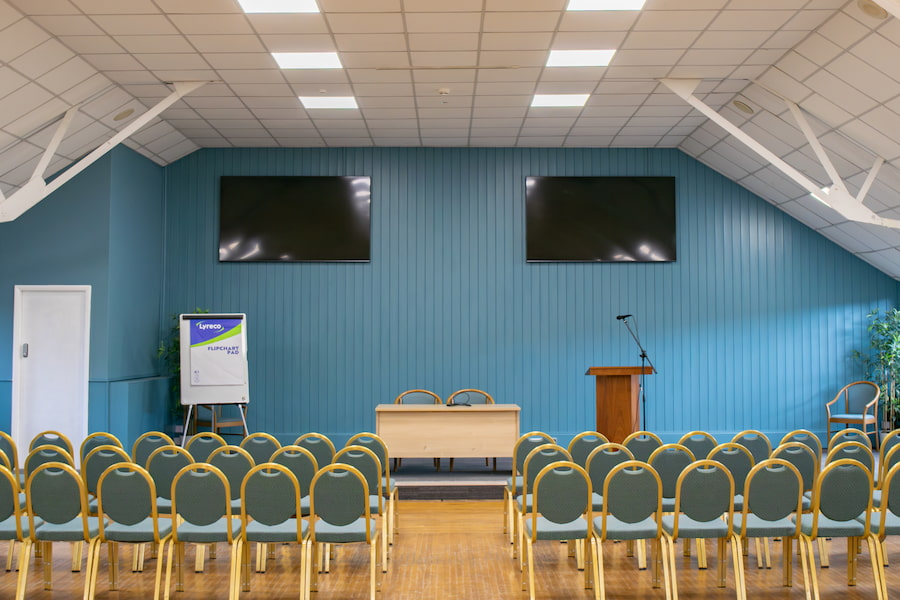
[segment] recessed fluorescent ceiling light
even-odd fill
[[[358,106],[354,96],[318,96],[304,97],[302,96],[298,98],[306,109],[357,109]]]
[[[640,10],[644,7],[645,0],[570,0],[566,10],[571,11],[593,11]]]
[[[273,52],[272,55],[275,59],[279,67],[283,69],[322,69],[343,68],[338,56],[336,52]]]
[[[613,50],[551,50],[546,66],[549,67],[603,67],[608,66],[615,52],[614,48]]]
[[[549,95],[535,94],[531,106],[534,107],[580,107],[584,106],[590,94],[567,94]]]
[[[245,13],[319,13],[320,11],[315,0],[238,0],[238,2]]]

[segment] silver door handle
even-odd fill
[[[22,347],[22,356],[23,358],[27,358],[29,353],[29,347],[28,343],[24,343]]]

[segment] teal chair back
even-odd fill
[[[316,460],[312,453],[307,449],[296,445],[287,445],[279,449],[271,458],[271,462],[287,467],[292,473],[297,480],[303,495],[308,495],[311,488],[312,480],[318,469]]]
[[[879,513],[874,518],[878,518],[877,530],[882,541],[888,535],[900,535],[900,499],[900,462],[896,462],[890,469],[885,472],[882,485],[882,498]]]
[[[106,468],[98,479],[98,501],[100,513],[112,522],[131,527],[143,523],[149,518],[153,527],[152,531],[153,536],[150,541],[159,542],[160,538],[156,521],[158,517],[155,500],[157,494],[156,487],[148,471],[139,465],[132,463],[120,463]],[[102,518],[100,524],[101,535],[105,534],[105,529],[109,524]]]
[[[745,446],[735,443],[730,442],[721,444],[714,449],[707,458],[723,464],[731,474],[735,488],[736,494],[743,494],[746,478],[755,463],[753,456]]]
[[[745,530],[749,514],[755,515],[764,521],[773,522],[781,520],[802,512],[803,479],[800,471],[789,461],[778,458],[771,458],[756,464],[748,475],[746,482],[746,493],[743,511],[742,528]],[[795,535],[799,533],[799,518]]]
[[[11,528],[9,527],[1,528],[11,534],[2,539],[23,540],[23,535],[20,506],[18,478],[13,471],[6,467],[0,467],[0,523],[7,523],[15,525]]]
[[[586,468],[588,458],[594,449],[609,442],[607,438],[598,432],[594,431],[585,431],[576,435],[568,445],[568,450],[574,462],[583,468]]]
[[[96,496],[98,491],[98,484],[100,477],[108,467],[121,463],[131,463],[131,457],[120,447],[109,445],[102,445],[96,447],[87,454],[84,459],[81,466],[81,470],[87,493]]]
[[[859,461],[870,473],[874,473],[874,468],[875,464],[872,452],[868,445],[855,441],[845,441],[834,446],[828,453],[825,460],[826,464],[843,459],[850,459]]]
[[[408,390],[398,395],[394,402],[400,404],[441,404],[443,403],[438,395],[430,391],[422,389],[415,389],[411,390]]]
[[[693,431],[685,434],[679,439],[678,443],[688,449],[696,458],[701,459],[706,457],[718,444],[717,440],[709,433],[702,431]]]
[[[575,521],[586,515],[590,524],[591,510],[591,485],[589,476],[584,469],[572,461],[557,461],[546,466],[537,474],[534,484],[534,509],[532,518],[536,520],[538,514],[552,523],[563,525]]]
[[[165,445],[156,448],[146,459],[146,468],[154,481],[158,497],[167,500],[171,500],[172,494],[172,486],[176,474],[184,468],[194,463],[194,459],[188,451],[178,446],[172,445]]]
[[[858,517],[865,514],[864,535],[870,531],[869,511],[871,507],[873,486],[871,473],[859,461],[852,459],[840,459],[827,464],[822,470],[813,491],[812,519],[809,534],[812,539],[818,537],[820,527],[819,512],[833,522],[852,522]],[[831,530],[822,535],[835,536],[839,535]]]
[[[165,446],[174,446],[174,442],[169,436],[164,433],[155,431],[145,433],[138,437],[132,447],[132,458],[133,462],[142,466],[146,467],[149,456],[158,448]]]
[[[48,430],[37,434],[31,441],[29,445],[29,452],[40,446],[48,445],[60,447],[66,451],[70,457],[75,457],[73,446],[67,437],[63,434],[57,431]]]
[[[494,400],[492,396],[486,392],[476,389],[463,389],[455,392],[448,397],[447,401],[447,405],[461,405],[494,404]]]
[[[313,480],[311,492],[311,537],[316,541],[316,520],[320,519],[328,524],[339,527],[346,526],[356,522],[360,519],[364,519],[364,537],[355,541],[371,541],[375,534],[369,510],[368,486],[362,473],[350,465],[335,463],[323,467],[317,473]]]
[[[68,524],[81,517],[81,532],[77,528],[66,532],[73,535],[57,541],[89,541],[91,536],[88,526],[88,506],[83,480],[73,467],[67,464],[56,462],[50,462],[38,465],[30,475],[26,484],[27,508],[32,536],[35,536],[34,519],[39,519],[47,523],[58,525]],[[53,540],[53,530],[42,527],[42,533],[50,535],[41,537],[49,541]]]
[[[194,457],[202,457],[209,456],[212,452],[218,448],[228,445],[226,441],[218,434],[211,432],[201,432],[190,437],[185,446],[185,447]]]
[[[586,463],[586,469],[591,480],[593,492],[600,496],[603,492],[606,479],[608,475],[614,467],[627,461],[635,460],[630,451],[624,445],[615,443],[606,443],[594,449],[589,456]]]
[[[226,476],[214,466],[204,463],[195,463],[180,470],[176,475],[173,482],[173,512],[182,518],[184,522],[197,526],[207,526],[219,521],[224,516],[230,519],[232,515],[230,499],[232,493]],[[232,541],[230,528],[228,532],[228,543]],[[176,542],[178,539],[176,526]]]
[[[678,478],[674,516],[675,527],[673,537],[677,537],[678,522],[681,515],[687,516],[694,521],[702,523],[719,522],[722,517],[728,517],[728,532],[730,536],[733,517],[733,501],[735,493],[735,485],[731,474],[724,464],[711,460],[702,460],[695,462],[685,469]]]
[[[829,452],[842,442],[852,441],[860,443],[872,449],[872,442],[868,435],[861,430],[849,427],[836,432],[830,439],[828,445],[828,452]]]
[[[820,460],[814,453],[810,446],[801,442],[788,442],[780,445],[773,450],[773,458],[781,459],[790,463],[797,469],[801,476],[803,491],[812,491],[819,470],[820,464]]]
[[[317,466],[321,468],[333,462],[334,456],[336,451],[334,445],[328,437],[322,434],[313,432],[302,435],[293,443],[296,445],[305,448],[311,452],[316,459]]]
[[[895,429],[883,437],[879,450],[882,456],[886,456],[894,446],[900,444],[900,429]],[[0,449],[2,449],[2,445],[0,445]],[[2,444],[1,440],[0,444]]]
[[[802,443],[809,447],[815,456],[820,459],[823,453],[822,441],[818,437],[810,431],[805,429],[799,429],[788,433],[780,440],[779,446],[791,442],[797,442]]]
[[[88,454],[95,448],[102,446],[114,446],[120,448],[124,448],[120,440],[112,434],[105,432],[95,432],[84,439],[80,447],[79,455],[82,466]]]
[[[23,464],[25,476],[27,479],[40,465],[52,462],[59,462],[74,467],[74,462],[71,455],[67,451],[61,447],[56,445],[45,445],[37,447],[30,451]]]
[[[631,460],[622,463],[612,468],[605,481],[603,491],[604,505],[601,517],[601,534],[602,540],[606,539],[608,517],[612,516],[624,523],[631,525],[641,523],[661,512],[661,482],[655,470],[648,464],[642,461]],[[661,535],[661,524],[657,518],[656,527],[656,538]]]
[[[535,448],[529,453],[524,462],[523,483],[523,494],[528,494],[532,492],[534,480],[539,472],[546,466],[554,462],[561,461],[571,461],[571,457],[566,449],[556,444],[544,444]]]
[[[665,444],[655,450],[651,455],[648,462],[658,474],[662,483],[662,495],[664,499],[674,499],[676,494],[676,487],[679,476],[686,467],[694,462],[695,458],[691,451],[679,444]]]
[[[220,470],[228,480],[230,491],[230,500],[239,500],[241,485],[244,478],[255,465],[253,460],[249,453],[238,446],[226,445],[213,450],[205,462]]]
[[[272,456],[281,446],[280,442],[275,437],[270,434],[261,432],[251,434],[240,441],[240,447],[248,452],[256,465],[269,462]]]
[[[388,476],[389,472],[389,459],[387,446],[383,440],[375,434],[368,432],[363,432],[355,435],[350,438],[345,446],[358,445],[369,449],[376,455],[381,464],[383,476]]]
[[[772,450],[771,442],[765,434],[756,430],[746,430],[735,435],[730,442],[743,446],[749,450],[754,460],[754,464],[766,459],[770,458]]]
[[[353,467],[362,474],[367,484],[368,494],[372,497],[378,496],[377,508],[379,515],[383,509],[382,468],[376,454],[371,450],[362,446],[354,445],[342,448],[335,456],[334,462],[348,465]]]
[[[525,460],[529,453],[535,448],[543,444],[554,443],[552,437],[545,433],[538,431],[533,431],[520,436],[514,447],[513,452],[514,470],[513,475],[519,474],[523,474]]]
[[[275,463],[263,463],[252,468],[242,482],[240,492],[241,496],[242,520],[250,519],[270,527],[282,524],[300,513],[300,501],[302,490],[289,468]],[[298,542],[300,531],[300,522],[297,526]]]
[[[623,443],[632,453],[636,460],[644,462],[648,461],[651,454],[658,448],[663,445],[659,437],[651,432],[647,431],[639,431],[633,433],[626,437]]]

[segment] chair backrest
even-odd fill
[[[48,430],[37,434],[29,444],[29,451],[33,450],[39,446],[50,445],[61,447],[68,453],[70,457],[74,457],[74,449],[72,444],[68,437],[58,431]]]
[[[797,429],[786,434],[781,440],[779,446],[791,442],[798,442],[807,445],[813,452],[817,459],[821,459],[823,450],[822,443],[818,436],[806,429]]]
[[[175,476],[181,469],[194,463],[193,457],[187,450],[173,444],[156,448],[146,459],[146,468],[155,482],[157,497],[168,500],[172,499],[172,486]]]
[[[323,434],[313,432],[304,434],[297,438],[293,444],[305,448],[311,452],[316,459],[317,464],[320,469],[333,461],[336,450],[334,445],[330,439]]]
[[[230,488],[230,500],[239,500],[241,483],[246,475],[255,465],[250,453],[238,446],[226,445],[214,449],[205,461],[219,469],[227,477]]]
[[[358,470],[364,477],[371,497],[377,495],[379,504],[378,513],[382,512],[383,506],[382,469],[380,461],[374,451],[362,446],[355,445],[342,448],[335,456],[334,462],[349,465]]]
[[[706,458],[722,463],[728,470],[732,477],[736,492],[736,494],[743,494],[746,478],[755,463],[753,456],[745,446],[738,444],[729,442],[718,445]]]
[[[17,475],[19,468],[19,459],[16,444],[11,435],[3,431],[0,431],[0,451],[4,452],[9,460],[11,470]]]
[[[252,468],[245,477],[240,487],[242,530],[242,538],[246,541],[246,526],[250,519],[268,526],[279,525],[296,516],[296,525],[297,541],[301,541],[302,523],[299,517],[301,513],[300,502],[302,491],[296,478],[288,467],[273,463],[263,463]]]
[[[88,526],[88,511],[87,498],[82,478],[71,465],[58,462],[49,462],[37,466],[26,481],[27,512],[29,519],[29,529],[32,540],[36,541],[35,518],[51,524],[66,524],[80,517],[82,522],[82,541],[90,541],[90,532]],[[66,452],[60,448],[60,452]]]
[[[6,453],[0,450],[0,465],[7,469],[12,470],[12,464],[8,457]]]
[[[105,541],[106,519],[122,525],[134,526],[150,518],[153,528],[153,542],[160,543],[156,499],[156,486],[149,472],[141,466],[131,462],[110,465],[98,477],[98,513],[106,518],[99,521],[101,539]]]
[[[175,446],[174,441],[165,433],[157,431],[151,431],[145,433],[138,437],[132,447],[132,459],[134,463],[146,467],[149,456],[158,448],[165,446]]]
[[[595,431],[585,431],[578,434],[572,439],[567,448],[574,462],[583,468],[586,467],[588,457],[594,449],[610,441],[600,433]]]
[[[125,448],[120,440],[112,434],[105,432],[95,432],[86,437],[80,446],[79,455],[82,466],[87,456],[94,448],[106,445],[121,448]]]
[[[612,468],[626,461],[634,460],[632,453],[624,445],[610,442],[602,445],[594,449],[589,456],[586,462],[586,469],[592,482],[592,491],[600,495],[603,491],[605,481]]]
[[[838,392],[833,400],[827,404],[830,405],[838,400],[838,405],[832,410],[842,411],[846,414],[862,414],[868,405],[876,402],[880,395],[880,388],[876,383],[868,381],[857,381],[846,385]],[[843,400],[842,405],[840,400]]]
[[[81,467],[81,471],[87,493],[97,496],[99,479],[106,470],[110,466],[121,463],[131,463],[131,457],[121,447],[110,445],[100,445],[91,450],[84,458]]]
[[[344,446],[358,445],[368,448],[374,452],[381,463],[382,469],[382,475],[387,478],[384,486],[389,487],[390,476],[389,457],[387,446],[383,439],[371,432],[362,432],[352,436]]]
[[[654,433],[647,431],[637,431],[627,436],[622,442],[632,453],[637,461],[648,462],[650,456],[654,450],[663,445],[661,439]]]
[[[820,514],[834,521],[842,522],[851,521],[865,514],[864,535],[870,531],[870,515],[872,504],[873,481],[871,472],[864,467],[859,461],[851,459],[840,459],[825,465],[820,473],[813,490],[811,510],[813,516],[810,537],[814,539],[818,536],[818,519]]]
[[[0,467],[0,522],[4,522],[11,518],[14,518],[13,524],[15,528],[15,532],[14,537],[11,536],[4,539],[9,539],[22,540],[21,517],[19,494],[19,484],[17,474],[7,467]]]
[[[877,486],[879,489],[883,488],[883,484],[886,476],[890,469],[895,465],[900,463],[900,445],[894,444],[889,450],[881,452],[881,456],[878,465],[878,473]]]
[[[211,432],[200,432],[190,437],[184,447],[194,456],[199,457],[208,456],[214,449],[228,445],[226,441],[218,434]]]
[[[896,445],[900,444],[900,429],[895,429],[882,437],[879,451],[883,457]]]
[[[433,392],[422,389],[411,389],[403,392],[396,397],[394,403],[401,404],[441,404],[443,403],[439,396]]]
[[[535,478],[542,468],[554,462],[561,461],[571,461],[571,457],[566,449],[556,444],[543,444],[531,450],[525,460],[523,470],[523,494],[529,494],[533,488],[533,483]],[[525,508],[525,502],[521,505]]]
[[[900,462],[896,462],[890,469],[885,472],[882,483],[882,497],[879,512],[879,525],[877,529],[879,533],[879,537],[883,540],[887,534],[886,525],[888,519],[896,520],[900,515],[900,479],[898,479],[900,472]]]
[[[825,462],[826,464],[842,459],[850,459],[859,461],[870,473],[874,473],[875,462],[873,454],[870,448],[865,444],[854,441],[847,441],[838,444],[830,450],[826,456]]]
[[[731,442],[743,446],[749,450],[754,460],[754,464],[771,457],[772,450],[772,446],[770,441],[764,433],[756,430],[746,430],[737,434],[732,438]]]
[[[609,473],[605,481],[602,494],[604,501],[601,516],[601,541],[607,539],[607,517],[612,516],[625,523],[635,524],[660,513],[662,509],[661,482],[657,473],[650,465],[642,461],[630,460],[615,466]],[[657,518],[657,538],[661,536],[661,519]]]
[[[348,525],[364,518],[366,541],[371,542],[374,532],[369,510],[368,487],[364,475],[352,466],[341,463],[334,463],[322,467],[316,474],[313,480],[310,495],[310,537],[314,542],[317,519],[336,526]]]
[[[532,520],[532,536],[537,534],[537,518],[538,514],[555,524],[566,524],[586,516],[588,525],[592,522],[591,483],[587,472],[579,465],[571,461],[557,461],[546,466],[537,474],[534,484]]]
[[[317,463],[315,457],[308,449],[294,445],[288,445],[282,447],[271,457],[270,462],[282,465],[288,468],[296,478],[303,494],[308,495],[311,487],[312,480],[318,469]]]
[[[679,439],[678,444],[682,445],[690,450],[696,458],[705,458],[713,448],[717,446],[718,442],[714,436],[707,432],[703,431],[692,431],[685,434]]]
[[[273,435],[262,432],[257,432],[249,435],[242,439],[239,445],[250,454],[254,461],[254,463],[258,465],[269,461],[272,456],[281,446],[280,442]]]
[[[494,400],[492,396],[486,392],[476,389],[462,389],[452,393],[447,400],[447,405],[464,405],[487,404],[495,404]]]
[[[543,444],[554,443],[553,438],[548,434],[538,431],[533,431],[520,436],[516,442],[513,449],[513,476],[520,475],[524,472],[524,463],[527,456],[533,449]]]
[[[682,471],[695,461],[695,457],[689,449],[679,444],[664,444],[654,451],[647,462],[654,468],[659,476],[662,484],[662,498],[675,498],[677,482]]]
[[[43,445],[32,449],[27,456],[23,464],[23,469],[26,479],[33,473],[38,466],[52,462],[60,462],[74,467],[74,462],[70,454],[60,446],[54,445]]]
[[[872,449],[872,442],[868,435],[861,430],[854,428],[846,428],[838,431],[832,436],[828,443],[827,450],[829,452],[838,445],[844,442],[851,441],[858,442]]]
[[[803,488],[803,480],[801,472],[789,461],[778,458],[771,458],[756,464],[747,476],[743,509],[742,527],[739,533],[744,537],[748,520],[748,515],[752,514],[766,521],[774,522],[802,512]],[[795,536],[800,532],[801,520],[797,518]],[[812,453],[807,446],[798,443],[807,452]]]
[[[726,466],[717,461],[705,459],[693,463],[680,474],[676,486],[674,520],[672,538],[677,540],[679,523],[682,515],[701,523],[709,523],[726,517],[728,525],[728,535],[731,535],[735,489],[734,479]]]
[[[781,444],[773,450],[773,454],[772,458],[782,459],[790,463],[797,469],[801,476],[802,482],[802,491],[808,491],[812,490],[820,468],[820,458],[815,455],[813,449],[808,445],[801,442],[787,442]]]
[[[186,523],[202,526],[214,523],[223,517],[231,519],[232,515],[230,499],[231,495],[229,483],[225,475],[214,466],[206,463],[194,463],[181,469],[175,476],[172,486],[172,514],[180,517]],[[182,523],[173,517],[173,540],[178,541],[178,526]],[[231,543],[231,528],[227,527],[227,541]]]

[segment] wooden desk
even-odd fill
[[[510,457],[519,435],[519,423],[520,407],[513,404],[491,404],[467,406],[383,404],[376,407],[376,432],[387,443],[390,458],[414,458]]]

